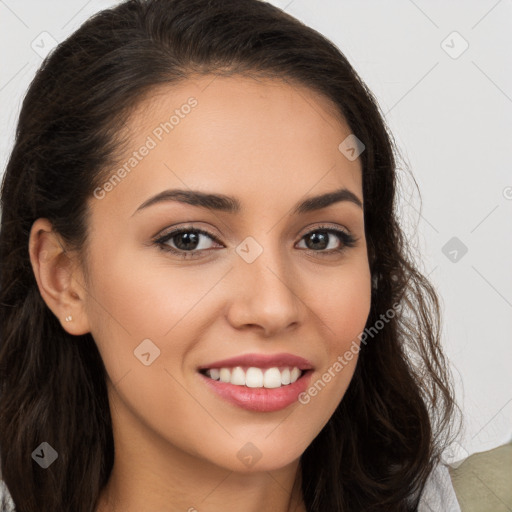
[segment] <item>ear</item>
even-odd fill
[[[48,219],[39,218],[32,225],[29,240],[29,250],[30,260],[40,293],[46,304],[60,321],[62,326],[71,335],[81,335],[90,332],[89,324],[86,312],[85,301],[87,293],[81,275],[72,258],[66,251],[60,238],[52,229],[52,225]]]

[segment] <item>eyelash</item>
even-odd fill
[[[195,259],[200,256],[199,253],[210,251],[215,249],[204,249],[188,251],[173,248],[166,243],[178,234],[192,232],[204,235],[210,238],[216,243],[221,244],[214,235],[202,229],[191,227],[184,227],[172,231],[160,237],[154,239],[154,243],[163,251],[172,253],[183,259]],[[321,231],[337,236],[342,243],[342,247],[338,249],[332,249],[328,251],[316,251],[312,249],[304,249],[307,251],[323,257],[327,257],[344,252],[349,248],[354,247],[356,243],[359,239],[355,237],[351,234],[339,229],[334,228],[327,226],[319,226],[314,229],[304,234],[300,240],[313,233]]]

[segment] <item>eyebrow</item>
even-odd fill
[[[175,201],[207,209],[215,210],[233,214],[242,212],[242,206],[240,202],[237,198],[221,194],[213,194],[190,190],[171,189],[163,191],[147,200],[139,206],[132,216],[138,212],[153,205],[165,202]],[[353,203],[363,210],[363,203],[355,194],[346,188],[343,188],[317,196],[310,197],[299,203],[294,207],[293,212],[294,215],[310,212],[322,209],[339,202],[346,202]]]

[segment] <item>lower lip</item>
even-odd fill
[[[206,384],[217,394],[229,402],[246,410],[261,412],[271,412],[281,410],[298,401],[299,395],[307,389],[311,376],[312,370],[306,370],[298,380],[291,384],[275,388],[252,388],[245,386],[241,386],[214,380],[200,373]]]

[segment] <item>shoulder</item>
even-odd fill
[[[450,469],[451,478],[462,512],[473,510],[500,512],[512,510],[512,471],[512,442],[487,451],[473,454],[467,458],[458,466]]]
[[[435,468],[428,479],[420,500],[418,512],[459,512],[482,511],[503,512],[512,510],[512,488],[509,484],[512,480],[512,442],[491,450],[473,454],[455,466],[440,464]]]

